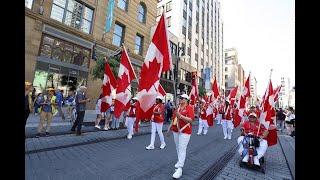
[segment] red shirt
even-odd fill
[[[129,113],[128,117],[136,117],[136,109],[135,105],[131,105],[129,109]]]
[[[230,105],[227,109],[226,113],[226,117],[225,120],[232,120],[232,116],[231,111],[232,107],[231,109]]]
[[[245,134],[246,133],[253,133],[253,135],[257,135],[258,130],[259,126],[259,122],[257,120],[253,126],[249,121],[245,121],[242,126],[243,126]],[[259,132],[258,136],[262,136],[263,133],[266,129],[264,125],[262,124],[261,123]]]
[[[207,117],[206,112],[207,108],[205,105],[205,107],[201,109],[200,116],[201,119],[203,120],[207,120],[206,117]]]
[[[164,121],[164,105],[161,103],[160,103],[155,106],[153,111],[155,112],[159,112],[162,114],[154,114],[153,122],[154,121],[156,123],[163,123]]]
[[[188,117],[192,119],[193,122],[194,118],[194,109],[191,105],[187,105],[184,109],[180,109],[179,112],[182,116],[184,116]],[[192,132],[192,126],[191,124],[185,128],[182,132],[183,133],[187,134],[191,134]],[[180,129],[184,127],[184,126],[189,123],[187,123],[180,119],[178,119],[178,121]],[[172,125],[171,130],[175,132],[179,132],[178,131],[177,125]],[[176,117],[175,114],[176,110],[173,115],[173,120]]]

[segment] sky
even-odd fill
[[[221,4],[221,11],[224,24],[224,49],[235,47],[238,51],[238,63],[242,65],[245,71],[246,77],[251,71],[251,75],[256,77],[257,81],[257,93],[261,96],[263,95],[268,85],[270,74],[270,69],[273,69],[271,77],[274,89],[280,83],[281,77],[286,77],[290,78],[290,83],[291,87],[295,85],[295,16],[294,8],[295,10],[294,0],[219,0]]]

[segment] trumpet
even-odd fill
[[[180,130],[179,123],[178,125],[178,120],[177,116],[176,116],[173,121],[173,125],[177,125],[178,130]],[[178,113],[180,110],[180,104],[177,110]]]

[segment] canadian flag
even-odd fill
[[[219,96],[219,90],[216,78],[215,79],[213,83],[212,89],[212,93],[211,96],[210,101],[213,102],[217,100]]]
[[[213,111],[215,110],[214,107],[213,103],[209,104],[206,110],[206,116],[207,122],[210,127],[214,126],[213,120],[215,117],[217,112]]]
[[[118,86],[116,91],[114,114],[116,118],[120,118],[121,113],[126,107],[130,101],[132,97],[131,90],[131,83],[135,78],[136,80],[136,76],[134,71],[130,60],[126,50],[124,46],[123,46],[120,63],[119,69],[117,82]]]
[[[237,107],[239,108],[239,112],[238,112],[240,117],[242,118],[243,116],[243,114],[245,110],[248,98],[249,96],[250,98],[250,73],[245,83],[245,85],[241,90],[241,94],[240,99],[238,103],[239,103]]]
[[[274,91],[274,102],[277,102],[279,98],[279,94],[281,89],[281,86],[278,86]]]
[[[138,100],[137,104],[136,123],[135,130],[138,131],[138,122],[143,119],[150,119],[152,115],[153,110],[152,108],[155,102],[155,99],[158,94],[158,88],[160,84],[160,77],[161,73],[173,69],[170,48],[168,38],[168,34],[166,26],[165,17],[165,13],[161,17],[154,34],[150,45],[146,54],[145,60],[141,70],[140,76],[137,96]]]
[[[103,87],[102,85],[103,93],[102,91],[103,96],[101,104],[101,112],[106,112],[110,107],[112,103],[112,94],[111,96],[112,91],[116,89],[117,87],[117,82],[113,73],[108,63],[106,57],[105,59],[105,70],[103,82]]]
[[[163,100],[166,95],[166,93],[164,89],[160,83],[159,85],[158,92],[158,96],[161,96],[162,98]]]
[[[191,101],[190,102],[191,105],[195,105],[198,98],[198,89],[197,80],[197,76],[195,75],[194,74],[192,78],[192,82],[191,85],[192,83],[192,88],[189,96]]]
[[[235,97],[237,93],[238,87],[237,86],[233,88],[230,92],[230,93],[226,99],[230,104],[232,108],[233,107],[235,102]]]
[[[273,89],[271,79],[265,94],[267,96],[265,96],[262,108],[262,112],[260,116],[260,122],[268,129],[269,133],[266,139],[268,142],[268,146],[271,146],[277,144],[277,140],[276,123],[276,115],[274,105],[274,91]]]

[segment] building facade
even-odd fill
[[[290,98],[289,98],[291,86],[290,88],[290,79],[285,77],[281,77],[281,87],[282,85],[279,95],[279,107],[283,108],[287,108],[289,105]]]
[[[211,76],[211,83],[213,82],[213,78],[216,77],[221,88],[221,90],[224,90],[224,79],[223,36],[223,24],[220,3],[218,0],[209,1],[199,0],[158,0],[157,9],[157,20],[159,20],[164,10],[165,11],[168,25],[168,30],[178,38],[178,47],[182,49],[181,54],[179,54],[179,58],[183,63],[186,69],[183,69],[181,73],[191,73],[187,69],[195,69],[199,76],[199,85],[204,87],[205,73],[209,68]]]
[[[245,84],[246,78],[245,80],[245,75],[244,70],[241,64],[238,64],[238,78],[240,86],[243,86]]]
[[[139,76],[146,52],[150,42],[150,28],[156,24],[156,12],[157,0],[141,0],[137,1],[121,0],[114,0],[113,16],[110,30],[105,32],[107,12],[106,12],[109,0],[50,0],[46,1],[38,0],[25,0],[25,79],[32,82],[38,91],[42,91],[48,87],[52,87],[62,89],[67,93],[71,85],[75,86],[84,85],[88,86],[88,96],[92,99],[96,99],[101,92],[102,81],[93,79],[91,72],[96,63],[92,58],[94,43],[96,55],[100,58],[111,55],[118,51],[123,42],[126,47],[137,76]],[[94,109],[95,100],[88,104],[88,109]],[[137,86],[136,80],[133,89]]]
[[[250,92],[251,96],[250,101],[250,106],[254,106],[256,105],[258,101],[256,100],[258,99],[257,92],[257,82],[256,78],[252,75],[250,77]]]
[[[239,80],[238,63],[238,53],[236,49],[234,48],[230,48],[225,50],[225,81],[226,95],[228,95],[231,89],[237,86],[240,87],[241,84]],[[242,74],[241,72],[240,74]]]

